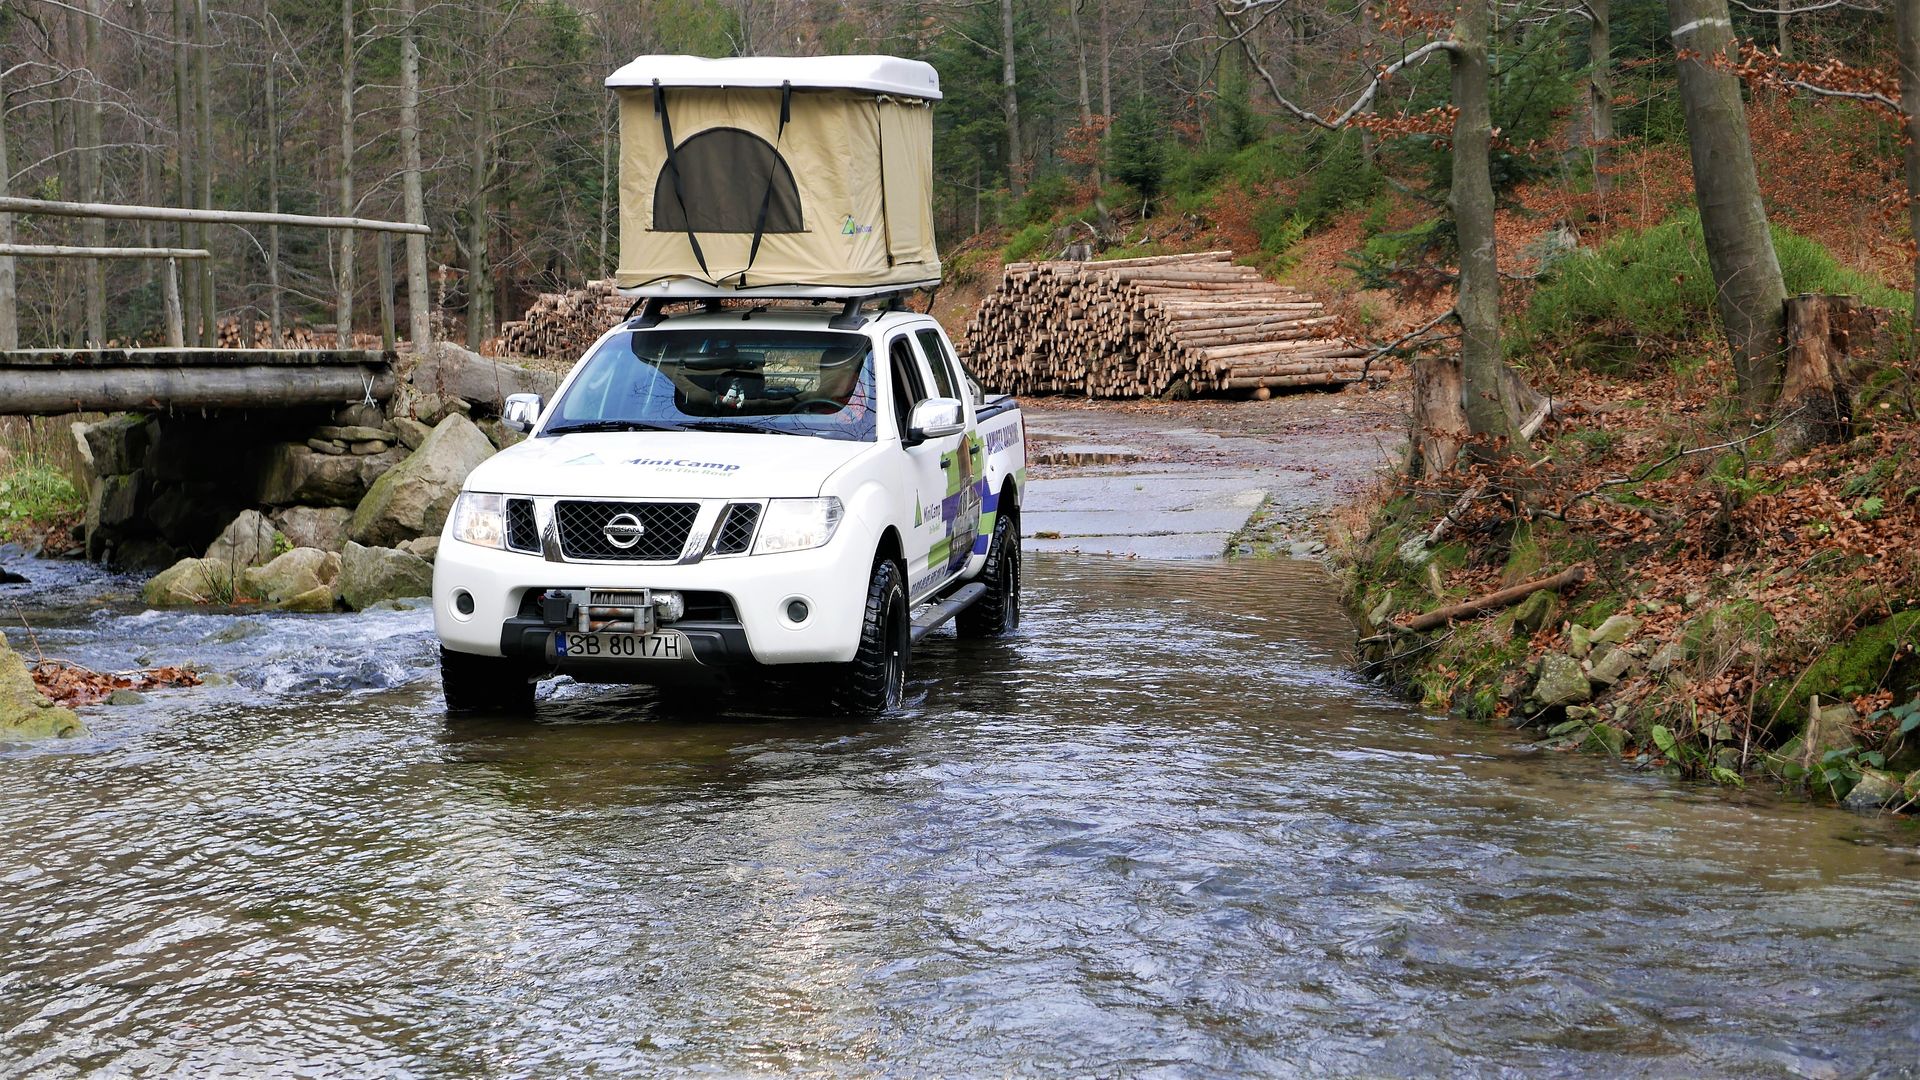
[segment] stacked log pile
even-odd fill
[[[217,347],[225,349],[255,348],[262,349],[274,347],[268,321],[258,320],[252,324],[250,339],[247,331],[236,318],[226,317],[217,322]],[[321,348],[313,330],[303,326],[282,326],[280,348],[305,350]]]
[[[1095,262],[1009,263],[1001,286],[983,302],[963,337],[970,370],[987,388],[1010,393],[1070,393],[1113,398],[1161,395],[1183,380],[1191,393],[1266,392],[1279,388],[1339,384],[1359,379],[1367,351],[1341,338],[1322,305],[1308,294],[1264,280],[1257,270],[1232,264],[1232,252],[1215,252]]]
[[[605,331],[620,321],[633,302],[616,294],[611,280],[588,281],[585,287],[564,292],[540,294],[529,308],[524,319],[502,324],[500,336],[500,351],[506,355],[562,360],[576,360]]]

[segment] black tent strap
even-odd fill
[[[789,124],[792,95],[791,81],[784,81],[782,87],[782,96],[779,123],[774,144],[774,157],[768,166],[768,176],[757,218],[748,260],[740,273],[741,285],[746,284],[745,276],[756,260],[762,241],[769,214],[771,200],[782,159],[780,155],[785,127]]]
[[[679,205],[692,252],[704,275],[711,280],[712,275],[692,226],[692,217],[687,211],[681,175],[677,162],[675,146],[663,88],[659,80],[655,79],[653,83],[655,110],[660,119],[662,134],[665,146],[667,168],[672,180],[674,196]]]

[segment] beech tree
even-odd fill
[[[1749,415],[1760,415],[1770,407],[1779,391],[1783,342],[1785,287],[1760,193],[1739,77],[1729,69],[1738,59],[1726,0],[1667,0],[1671,37],[1676,53],[1679,89],[1686,121],[1695,192],[1716,293],[1719,315],[1731,351],[1739,401]]]

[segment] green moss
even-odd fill
[[[1596,628],[1608,618],[1622,610],[1625,605],[1625,599],[1615,594],[1597,598],[1569,621],[1590,629]]]
[[[1445,569],[1461,569],[1467,564],[1469,553],[1467,545],[1461,541],[1454,541],[1433,549],[1430,554],[1430,562]]]
[[[1681,641],[1684,654],[1688,659],[1698,659],[1712,650],[1733,642],[1745,640],[1762,640],[1770,638],[1776,628],[1776,622],[1757,602],[1742,599],[1726,601],[1710,609],[1694,619],[1683,632]]]
[[[1920,611],[1906,611],[1864,629],[1820,656],[1795,680],[1780,680],[1763,691],[1764,716],[1772,718],[1772,729],[1781,734],[1797,732],[1804,726],[1808,697],[1846,698],[1888,687],[1900,697],[1920,679],[1920,658],[1914,651],[1920,643]]]

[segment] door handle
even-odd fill
[[[951,467],[953,463],[953,455],[950,453],[941,455],[940,463],[943,468]]]

